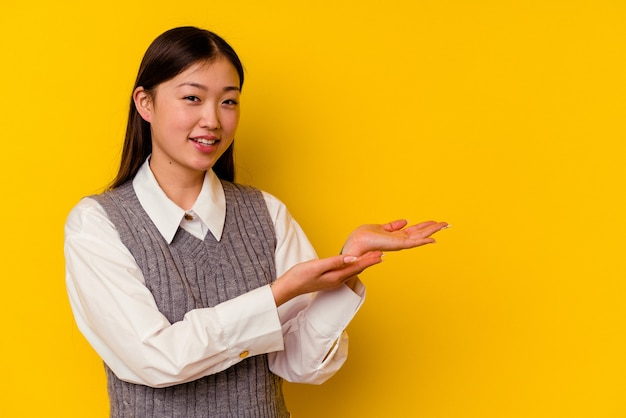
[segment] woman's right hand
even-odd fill
[[[341,286],[351,278],[357,275],[367,268],[381,262],[382,251],[371,251],[359,257],[341,255],[320,259],[316,259],[296,264],[273,283],[271,287],[277,307],[291,299],[302,294],[325,290],[335,289]]]

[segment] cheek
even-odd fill
[[[238,126],[239,120],[239,112],[227,115],[223,121],[223,127],[226,131],[226,129],[230,132],[235,132]]]
[[[163,117],[160,121],[160,128],[165,131],[171,132],[173,133],[179,131],[189,131],[194,125],[198,120],[187,112],[176,111],[175,109]]]
[[[175,114],[171,114],[166,117],[162,117],[155,120],[151,125],[151,130],[153,139],[163,143],[177,142],[183,138],[187,138],[192,126],[189,122],[183,119],[183,115],[178,116]]]

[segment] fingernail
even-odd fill
[[[357,261],[357,257],[349,256],[345,257],[344,258],[344,263],[351,263],[355,261],[356,259]]]
[[[447,229],[453,226],[449,224],[445,226],[440,229],[441,230]]]

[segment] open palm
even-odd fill
[[[342,250],[342,253],[357,256],[364,254],[370,251],[394,251],[412,248],[436,242],[431,236],[435,233],[448,227],[448,223],[442,222],[428,221],[413,225],[407,226],[408,222],[406,220],[400,219],[382,225],[376,224],[368,224],[357,227],[349,236]]]

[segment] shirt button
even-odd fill
[[[246,351],[241,352],[239,356],[239,357],[243,359],[245,358],[249,355],[249,351],[246,350]]]
[[[185,220],[189,221],[193,220],[193,216],[191,214],[187,213],[185,213],[184,218]]]

